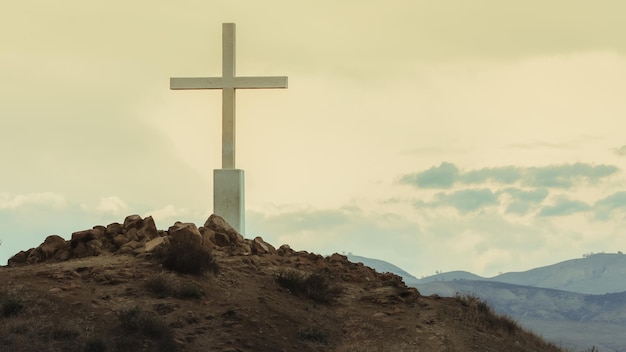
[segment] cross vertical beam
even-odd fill
[[[235,25],[232,23],[224,23],[222,26],[222,76],[224,87],[222,90],[222,169],[235,169],[235,152],[236,138],[235,134],[236,116],[235,112],[236,106],[234,80],[235,75],[236,59],[235,50],[236,46],[235,39]]]

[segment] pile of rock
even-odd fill
[[[67,241],[57,235],[48,236],[40,246],[25,251],[21,251],[9,259],[8,265],[12,266],[24,264],[31,264],[46,261],[61,261],[105,254],[123,254],[149,256],[157,247],[168,246],[173,241],[179,243],[205,247],[211,250],[218,250],[225,251],[232,255],[257,255],[272,254],[277,252],[275,248],[260,237],[252,239],[246,239],[219,216],[213,214],[207,220],[203,226],[198,229],[194,223],[177,222],[166,231],[158,230],[152,217],[143,218],[138,215],[127,216],[122,224],[116,222],[105,226],[95,226],[91,229],[75,232],[71,236],[71,240]]]

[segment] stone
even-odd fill
[[[186,246],[195,246],[199,247],[202,246],[202,236],[199,231],[195,224],[191,223],[185,223],[177,222],[167,230],[168,232],[174,242],[179,245]]]
[[[26,263],[29,255],[30,253],[33,249],[31,249],[27,251],[21,251],[15,254],[15,255],[8,259],[8,266],[14,266]]]
[[[102,241],[96,238],[88,241],[81,241],[76,243],[75,247],[72,248],[71,253],[71,257],[76,258],[80,258],[93,256],[97,256],[101,254],[103,250],[103,245]]]
[[[138,233],[136,228],[131,228],[127,230],[126,230],[124,234],[130,241],[138,241],[139,239]]]
[[[119,234],[114,237],[113,241],[118,248],[121,247],[128,242],[129,242],[129,240],[126,236],[122,234]]]
[[[231,242],[230,243],[230,239],[226,234],[222,233],[216,232],[214,236],[214,240],[216,245],[222,247],[230,246]]]
[[[214,249],[216,246],[215,237],[216,233],[212,230],[208,229],[204,227],[200,227],[199,230],[202,236],[202,246],[210,249]]]
[[[140,227],[143,223],[143,219],[139,215],[135,214],[134,215],[130,215],[126,217],[122,226],[124,233],[125,233],[130,229],[134,228],[136,229]]]
[[[87,230],[79,231],[72,233],[70,244],[72,248],[74,248],[78,242],[87,242],[91,240],[96,239],[99,237],[100,233],[101,232],[95,229],[91,229]]]
[[[107,224],[106,231],[106,235],[112,238],[119,234],[123,234],[123,229],[122,225],[116,222],[108,225]]]
[[[149,241],[144,244],[144,251],[149,253],[153,251],[159,246],[163,245],[166,243],[167,237],[158,237]]]
[[[347,256],[341,255],[337,253],[333,253],[328,259],[329,262],[332,263],[347,263],[348,261]]]
[[[137,233],[139,238],[141,239],[146,238],[150,240],[155,238],[159,236],[158,231],[156,227],[156,225],[152,216],[147,216],[149,217],[144,218],[140,227],[138,228]]]
[[[261,255],[264,254],[272,254],[276,253],[276,249],[270,244],[266,242],[260,237],[259,236],[255,238],[254,239],[251,244],[251,250],[253,254]]]
[[[209,229],[217,233],[226,234],[229,238],[231,242],[243,242],[243,236],[235,229],[226,222],[220,215],[213,214],[205,221],[204,227]]]
[[[61,237],[57,235],[52,235],[47,237],[46,238],[41,246],[39,247],[43,255],[44,259],[49,259],[54,257],[56,253],[60,252],[61,250],[68,249],[70,244]]]
[[[281,255],[282,256],[286,256],[292,254],[296,252],[288,245],[286,244],[282,244],[277,250],[277,254]]]

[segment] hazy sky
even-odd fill
[[[526,269],[578,257],[587,252],[626,250],[626,29],[624,1],[529,0],[516,2],[495,0],[249,1],[21,1],[4,6],[0,16],[0,241],[0,264],[18,251],[39,245],[47,235],[58,234],[69,240],[71,232],[123,220],[127,214],[154,215],[158,227],[165,229],[178,220],[202,224],[212,211],[212,170],[221,166],[221,94],[217,91],[169,91],[169,77],[221,75],[221,23],[234,22],[237,26],[237,75],[288,75],[288,90],[240,90],[237,94],[237,166],[246,171],[247,237],[261,236],[270,243],[326,254],[344,251],[392,262],[417,276],[461,269],[487,276]]]

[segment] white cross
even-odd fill
[[[222,89],[222,169],[235,169],[235,89],[287,88],[287,77],[283,76],[277,77],[237,77],[235,70],[235,23],[223,23],[222,54],[222,77],[178,78],[170,78],[170,89],[175,90],[204,89]]]

